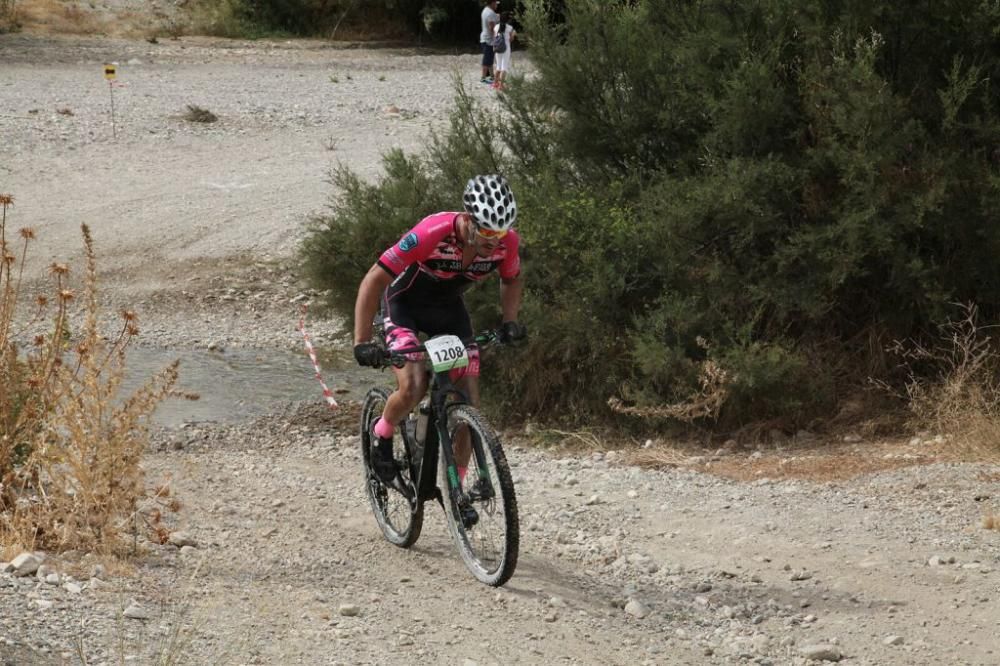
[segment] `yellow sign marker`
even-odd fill
[[[114,80],[116,77],[116,66],[113,64],[104,64],[104,78],[110,80]]]

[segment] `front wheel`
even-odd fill
[[[423,505],[414,492],[412,501],[392,487],[387,486],[378,479],[372,466],[372,461],[375,451],[376,440],[371,428],[381,415],[390,392],[382,388],[371,388],[367,394],[362,407],[360,430],[363,465],[366,492],[375,518],[385,538],[395,545],[404,548],[412,546],[420,536],[423,519]],[[409,454],[401,435],[394,436],[394,456],[401,470],[400,474],[405,485],[415,488],[410,482],[411,468]]]
[[[467,474],[458,492],[451,490],[444,455],[440,464],[448,525],[465,565],[480,582],[497,587],[508,581],[516,568],[519,546],[519,526],[515,493],[510,470],[499,439],[477,409],[467,405],[454,405],[448,408],[447,427],[452,443],[464,430],[469,433],[473,451],[483,451],[482,460],[475,456],[470,461]]]

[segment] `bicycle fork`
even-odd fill
[[[437,419],[437,429],[442,453],[445,463],[449,494],[459,506],[467,503],[469,499],[484,500],[493,499],[495,492],[489,480],[485,451],[479,438],[473,436],[471,430],[468,434],[472,451],[472,459],[478,471],[479,479],[486,483],[477,483],[467,496],[462,491],[454,451],[453,442],[448,431],[446,419]]]

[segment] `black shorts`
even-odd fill
[[[466,340],[473,336],[471,321],[467,308],[461,298],[437,303],[421,302],[413,303],[406,299],[396,298],[388,301],[383,297],[382,307],[386,336],[392,348],[392,340],[404,337],[415,338],[417,333],[423,333],[430,337],[443,334],[452,334]]]
[[[487,67],[492,67],[494,63],[494,49],[491,43],[484,42],[480,42],[482,53],[482,66]]]
[[[445,334],[455,335],[464,340],[468,340],[474,337],[470,317],[463,300],[453,300],[436,303],[419,302],[414,303],[398,298],[388,301],[383,295],[382,306],[382,313],[384,320],[386,341],[389,349],[396,351],[415,347],[421,344],[417,334],[424,333],[429,337]],[[452,371],[452,380],[456,381],[463,376],[479,376],[479,351],[474,345],[469,348],[469,366]],[[424,356],[422,352],[405,354],[410,361],[420,361]]]

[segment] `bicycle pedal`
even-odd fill
[[[459,507],[459,512],[461,516],[462,522],[465,529],[469,529],[475,526],[479,520],[479,515],[475,508],[468,506]]]
[[[492,488],[484,479],[476,480],[476,482],[468,492],[468,496],[471,501],[482,501],[491,499],[495,496]]]

